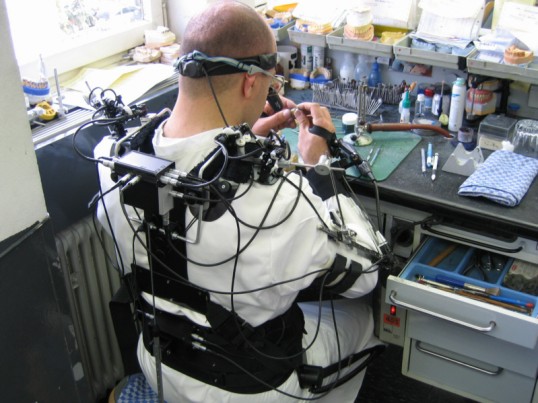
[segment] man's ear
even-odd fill
[[[246,73],[244,75],[243,84],[242,91],[243,89],[243,94],[245,98],[249,98],[252,97],[255,85],[259,85],[259,82],[257,82],[257,75],[250,75]]]

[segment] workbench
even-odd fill
[[[538,180],[534,181],[528,192],[518,206],[511,208],[483,199],[458,196],[458,187],[466,180],[465,176],[442,171],[443,166],[455,148],[448,139],[439,134],[423,136],[420,142],[385,181],[378,182],[381,200],[414,209],[449,216],[455,219],[460,217],[462,221],[472,221],[487,228],[496,228],[532,237],[538,240]],[[421,170],[421,147],[427,148],[427,143],[432,143],[434,151],[439,153],[439,165],[436,181],[431,181],[431,170],[424,176]],[[396,105],[383,105],[380,109],[384,122],[389,123],[399,122],[399,115]],[[289,90],[286,96],[298,103],[312,101],[312,91]],[[373,196],[373,186],[369,181],[361,179],[353,182],[358,193]],[[331,110],[331,114],[335,117],[341,116],[346,111],[340,110]],[[377,120],[380,118],[368,116],[367,121]],[[492,151],[483,150],[485,159]]]
[[[458,189],[467,177],[441,170],[455,148],[450,140],[438,134],[422,135],[417,144],[386,179],[377,182],[380,201],[378,210],[374,198],[374,184],[363,178],[352,179],[352,186],[373,219],[380,213],[381,229],[402,265],[381,276],[374,308],[376,323],[376,333],[383,341],[403,347],[402,374],[477,401],[490,402],[538,402],[538,324],[536,304],[538,298],[505,288],[502,279],[516,259],[538,265],[538,182],[536,178],[518,207],[506,207],[486,199],[458,196]],[[502,295],[521,295],[536,306],[531,313],[524,314],[418,283],[415,275],[419,272],[434,275],[441,273],[480,285],[499,286]],[[498,254],[509,261],[495,283],[470,277],[461,269],[473,255],[483,253]],[[454,264],[443,268],[429,264],[423,257],[432,253],[432,249],[446,246],[454,243],[458,245],[461,257]],[[432,181],[430,168],[424,175],[421,168],[421,147],[426,149],[430,142],[435,153],[440,153],[436,180]],[[398,123],[399,115],[395,104],[381,107],[383,123]],[[298,103],[311,101],[309,91],[292,91],[286,95]],[[331,109],[331,114],[337,118],[346,111]],[[492,151],[482,150],[485,159]],[[379,120],[379,115],[366,120]],[[357,147],[359,154],[364,158],[361,148]]]

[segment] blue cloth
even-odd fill
[[[458,194],[462,196],[480,197],[484,197],[503,205],[512,207],[518,205],[528,190],[538,172],[538,160],[505,150],[499,150],[494,152],[487,158],[485,162],[478,167],[474,173],[465,180],[459,188]]]
[[[158,396],[151,388],[147,382],[143,374],[139,373],[140,374],[135,374],[128,377],[128,381],[122,390],[119,397],[115,403],[158,403],[159,401]]]

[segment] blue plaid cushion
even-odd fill
[[[459,188],[458,194],[462,196],[480,197],[484,197],[503,205],[512,207],[518,205],[528,190],[538,172],[538,160],[505,150],[499,150],[494,152],[487,158],[485,162],[478,167],[474,173],[465,180]]]
[[[150,387],[142,373],[129,376],[127,383],[122,390],[116,402],[119,403],[159,403],[158,395]]]

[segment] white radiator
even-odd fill
[[[123,366],[108,306],[109,301],[120,285],[119,274],[106,256],[91,218],[87,217],[56,236],[56,245],[60,261],[66,282],[68,297],[74,325],[75,336],[78,342],[85,376],[88,380],[90,389],[93,394],[92,401],[103,398],[108,390],[114,386],[123,376]],[[111,239],[97,223],[99,230],[99,235],[104,241],[108,255],[115,261],[115,253]]]

